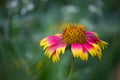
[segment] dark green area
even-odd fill
[[[90,55],[88,61],[82,61],[79,59],[75,59],[75,70],[73,74],[72,75],[72,80],[120,80],[120,25],[120,0],[0,0],[0,80],[67,80],[67,78],[70,68],[71,62],[71,55],[70,51],[65,52],[65,54],[60,56],[60,62],[56,63],[52,63],[52,59],[48,59],[44,54],[43,48],[39,46],[39,43],[41,39],[49,35],[54,35],[52,34],[60,33],[62,29],[62,25],[68,23],[76,23],[83,24],[86,26],[87,30],[91,30],[97,32],[99,35],[100,39],[104,40],[109,43],[109,47],[104,50],[103,51],[102,61],[101,61],[96,57],[92,58]]]

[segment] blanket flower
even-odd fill
[[[108,44],[108,43],[100,39],[99,38],[97,33],[90,31],[86,31],[85,26],[83,25],[78,25],[74,24],[76,25],[67,24],[65,28],[62,33],[53,35],[51,36],[46,37],[40,41],[40,46],[43,46],[43,48],[45,51],[45,53],[44,53],[48,58],[52,57],[52,61],[54,62],[58,62],[60,60],[59,56],[60,54],[64,54],[66,49],[67,49],[68,46],[71,51],[74,58],[79,58],[84,61],[85,59],[87,62],[88,58],[88,52],[92,57],[97,56],[100,60],[102,56],[102,50],[100,49],[104,49]]]

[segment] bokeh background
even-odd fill
[[[49,35],[52,35],[56,33],[60,33],[62,29],[64,24],[69,23],[75,23],[84,24],[88,30],[90,30],[94,31],[98,33],[100,38],[106,41],[110,44],[109,45],[107,49],[103,50],[103,54],[102,61],[98,61],[100,60],[96,57],[92,59],[90,55],[88,61],[82,61],[79,59],[75,59],[75,70],[72,75],[72,80],[120,80],[120,0],[0,0],[0,80],[67,80],[67,77],[70,69],[71,61],[71,55],[70,51],[68,51],[63,55],[60,56],[60,62],[53,64],[51,59],[48,59],[45,55],[44,57],[44,52],[40,46],[39,45],[39,41],[43,38]]]

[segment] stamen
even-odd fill
[[[67,44],[78,43],[82,43],[86,42],[85,33],[85,29],[83,25],[75,25],[77,24],[71,25],[67,24],[65,29],[63,31],[63,42]]]

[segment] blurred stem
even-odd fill
[[[70,72],[67,80],[71,80],[72,74],[74,70],[74,64],[75,66],[74,57],[72,55],[72,62]]]

